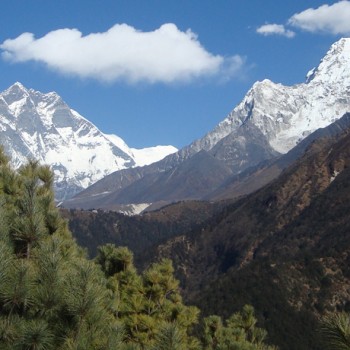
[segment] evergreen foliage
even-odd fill
[[[350,350],[350,318],[348,314],[344,312],[330,315],[324,318],[322,323],[321,330],[326,346],[326,349],[335,350]]]
[[[257,327],[252,307],[245,307],[242,313],[233,314],[224,327],[220,318],[213,316],[205,320],[203,343],[195,337],[193,328],[199,323],[199,309],[184,305],[179,290],[179,284],[175,277],[171,260],[164,260],[153,264],[140,275],[135,268],[132,253],[126,248],[108,244],[99,248],[95,261],[87,259],[86,252],[75,243],[65,221],[60,217],[54,203],[52,188],[53,177],[49,168],[31,160],[17,171],[12,170],[8,160],[0,148],[0,349],[37,350],[133,350],[272,349],[264,344],[265,332]]]
[[[210,316],[204,319],[204,339],[205,350],[262,350],[272,350],[276,349],[275,347],[266,345],[264,341],[267,335],[266,331],[256,326],[257,320],[254,315],[254,311],[253,307],[249,305],[245,305],[241,313],[234,313],[224,324],[220,316]]]

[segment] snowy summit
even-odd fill
[[[350,38],[343,38],[333,44],[318,66],[309,72],[305,83],[288,86],[275,83],[267,79],[255,83],[241,102],[233,109],[231,113],[210,132],[201,139],[194,142],[189,146],[180,151],[184,155],[193,154],[202,149],[211,150],[218,142],[248,123],[258,128],[266,138],[272,148],[279,153],[286,153],[299,142],[314,131],[330,124],[345,114],[350,111]]]
[[[122,139],[115,135],[105,135],[94,125],[67,105],[58,94],[52,92],[45,94],[24,87],[21,83],[18,82],[0,94],[0,131],[1,143],[12,159],[14,167],[19,167],[29,158],[38,159],[41,163],[50,165],[54,171],[55,179],[55,191],[57,200],[68,198],[112,172],[122,169],[149,164],[160,159],[170,153],[178,150],[171,146],[159,146],[155,148],[140,150],[134,150],[129,148]]]

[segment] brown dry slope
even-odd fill
[[[316,140],[310,145],[303,156],[281,174],[278,179],[251,195],[227,207],[208,224],[190,233],[169,241],[158,248],[159,255],[172,257],[188,301],[196,303],[206,312],[227,315],[248,302],[255,306],[273,339],[283,349],[321,349],[316,328],[317,318],[326,312],[350,307],[350,168],[350,129],[340,135]]]

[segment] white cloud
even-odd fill
[[[293,38],[295,35],[296,34],[292,31],[285,28],[284,25],[276,24],[267,24],[263,25],[256,30],[256,32],[265,36],[272,35],[279,35],[284,36],[288,38]]]
[[[350,35],[350,1],[340,1],[331,5],[322,5],[316,9],[310,8],[294,15],[289,19],[288,24],[292,25],[298,28],[311,32],[324,32],[334,34]]]
[[[234,75],[238,73],[244,61],[239,56],[227,57],[215,55],[205,50],[194,33],[190,29],[183,33],[173,24],[164,24],[160,28],[150,32],[141,32],[126,24],[117,24],[104,33],[92,33],[85,36],[77,29],[62,29],[53,31],[40,38],[36,39],[32,33],[24,33],[14,39],[7,39],[0,46],[3,58],[13,62],[35,61],[45,63],[49,68],[65,74],[109,82],[119,80],[123,80],[133,83],[141,81],[170,83],[181,81],[188,81],[199,77],[227,74]]]

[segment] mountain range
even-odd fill
[[[117,209],[121,205],[142,204],[150,209],[169,203],[181,200],[213,199],[222,197],[219,190],[236,179],[242,181],[246,173],[250,174],[258,168],[291,150],[309,135],[319,128],[325,127],[342,117],[350,108],[350,39],[343,38],[333,44],[318,66],[308,72],[305,83],[287,86],[267,80],[255,83],[243,99],[222,122],[202,138],[157,162],[148,166],[125,169],[112,173],[64,203],[66,207]],[[238,192],[231,191],[230,197],[248,193],[257,187],[253,187],[241,185]]]
[[[18,82],[0,94],[0,138],[1,142],[16,168],[25,163],[29,157],[51,166],[55,177],[55,194],[57,200],[62,200],[72,196],[114,171],[126,168],[145,165],[158,160],[177,150],[174,146],[159,146],[140,150],[129,148],[121,138],[115,135],[108,135],[103,133],[94,125],[66,104],[58,94],[54,92],[44,94],[35,90],[26,88]]]
[[[288,87],[265,80],[254,84],[242,101],[213,131],[181,150],[149,165],[139,166],[122,141],[114,136],[99,134],[105,143],[89,143],[97,133],[90,124],[70,108],[54,93],[44,95],[16,84],[0,95],[1,139],[11,154],[18,157],[14,165],[21,165],[21,141],[25,140],[27,149],[42,150],[59,141],[65,131],[77,145],[84,144],[86,154],[96,145],[110,149],[121,169],[104,177],[64,203],[67,207],[118,209],[123,206],[132,212],[161,207],[130,218],[114,211],[61,209],[76,239],[94,256],[99,245],[109,243],[131,247],[139,269],[148,266],[156,259],[171,258],[186,301],[199,306],[205,315],[214,314],[227,317],[247,304],[254,306],[260,324],[268,330],[269,340],[284,350],[323,350],[318,330],[320,317],[338,311],[350,311],[350,221],[350,39],[341,39],[332,46],[318,66],[309,72],[305,83]],[[76,123],[65,127],[65,114]],[[51,163],[57,177],[60,169]],[[39,151],[39,161],[45,160]]]
[[[140,150],[131,149],[119,136],[105,134],[65,103],[59,95],[53,92],[45,94],[26,88],[21,83],[16,83],[0,94],[0,132],[1,142],[17,168],[29,158],[34,158],[51,166],[55,176],[55,194],[58,201],[64,200],[63,206],[70,208],[97,208],[128,211],[133,213],[157,208],[169,203],[183,200],[214,199],[230,198],[251,192],[277,176],[287,164],[277,166],[263,177],[259,176],[254,178],[253,174],[267,166],[292,149],[313,132],[332,123],[349,110],[350,98],[350,39],[344,38],[333,44],[318,66],[308,72],[305,83],[288,86],[274,83],[267,79],[254,84],[243,99],[224,120],[202,138],[179,150],[171,146],[161,146]]]

